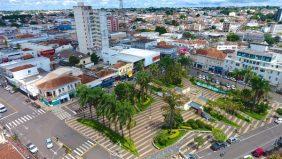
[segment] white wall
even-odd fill
[[[13,72],[11,73],[16,80],[20,80],[31,76],[37,75],[39,72],[38,73],[37,67],[33,67],[31,68],[30,68],[22,70],[15,72]]]

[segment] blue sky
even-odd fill
[[[138,7],[136,8],[144,7],[183,7],[206,6],[250,6],[248,5],[255,6],[259,5],[263,6],[270,5],[282,6],[282,0],[124,0],[124,7]],[[117,0],[0,0],[0,10],[25,10],[48,9],[63,9],[72,8],[72,6],[76,5],[77,1],[83,1],[87,4],[91,5],[95,8],[102,8],[100,7],[109,8],[118,7],[119,1]]]

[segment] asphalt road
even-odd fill
[[[57,159],[61,158],[64,154],[64,150],[59,148],[54,141],[54,148],[48,150],[45,145],[45,139],[53,137],[58,136],[60,141],[61,141],[72,149],[74,149],[78,147],[88,140],[72,129],[67,126],[64,121],[59,119],[54,113],[45,111],[41,109],[37,109],[26,103],[25,100],[27,97],[19,92],[12,94],[9,93],[0,86],[0,103],[3,103],[7,108],[7,112],[1,113],[2,117],[0,120],[1,125],[5,126],[8,131],[12,134],[17,134],[21,142],[25,145],[31,142],[37,146],[39,150],[39,156],[49,158],[53,158]]]
[[[216,152],[214,152],[210,149],[208,149],[198,152],[197,155],[202,159],[211,159],[211,158],[215,159],[219,158],[230,159],[241,158],[246,155],[251,154],[252,151],[259,147],[268,147],[274,143],[276,139],[278,139],[281,135],[282,137],[282,124],[279,125],[274,123],[270,124],[252,131],[239,137],[240,141],[239,143],[233,144],[226,148]],[[225,155],[222,157],[220,157],[220,153],[222,153],[223,151]]]

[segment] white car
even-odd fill
[[[244,159],[252,159],[254,158],[250,155],[247,155],[242,158]]]
[[[3,113],[7,111],[7,109],[4,105],[0,103],[0,113]]]
[[[45,141],[46,147],[49,149],[53,147],[53,144],[51,139],[49,138],[48,137]]]
[[[30,143],[26,145],[28,146],[27,147],[30,152],[34,154],[38,152],[38,149],[34,144]]]
[[[234,91],[236,89],[235,85],[231,85],[231,87]]]
[[[277,118],[274,122],[278,124],[281,124],[282,122],[282,118]]]

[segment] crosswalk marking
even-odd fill
[[[6,124],[5,124],[8,129],[12,129]]]
[[[12,122],[16,127],[17,125],[13,120]]]
[[[66,111],[63,109],[59,107],[54,110],[52,110],[53,114],[57,116],[60,120],[63,120],[71,117],[71,114],[70,114]]]
[[[18,125],[21,124],[17,119],[15,121]]]
[[[26,122],[26,119],[23,117],[20,118],[25,122]]]
[[[25,116],[29,118],[29,120],[33,118],[29,115],[27,115]]]
[[[78,155],[80,156],[82,154],[76,150],[78,149],[75,149],[74,152]]]

